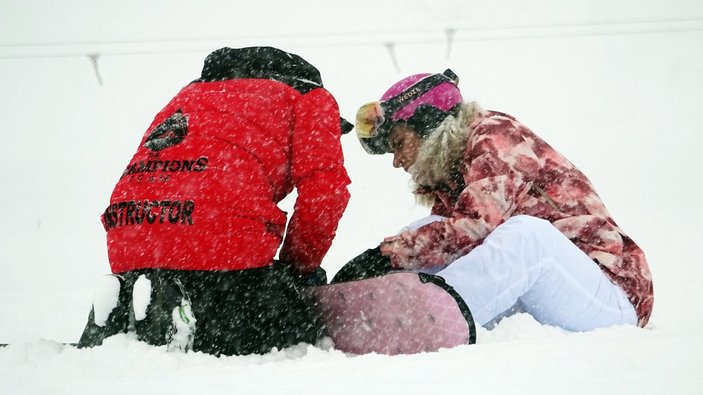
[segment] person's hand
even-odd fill
[[[327,278],[326,271],[321,267],[317,267],[313,272],[307,273],[300,273],[292,272],[296,280],[296,283],[302,286],[319,286],[327,284]]]
[[[313,272],[298,272],[292,263],[276,260],[274,263],[274,267],[278,270],[284,270],[288,275],[297,285],[306,286],[310,286],[327,285],[327,278],[326,271],[321,267],[316,268]]]
[[[394,236],[392,237],[388,237],[383,240],[380,244],[380,251],[382,255],[387,256],[392,256],[394,251],[393,252],[394,248],[395,240],[398,236]]]
[[[407,243],[407,241],[400,235],[395,236],[386,237],[380,245],[381,254],[390,258],[392,267],[396,269],[412,269],[410,262],[412,261],[412,257],[416,255],[415,249]]]

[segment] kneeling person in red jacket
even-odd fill
[[[261,353],[303,342],[315,343],[322,328],[300,286],[327,282],[320,264],[335,235],[336,228],[349,199],[347,188],[350,181],[344,168],[340,137],[346,126],[333,96],[323,88],[318,70],[302,58],[271,47],[252,47],[239,49],[222,48],[207,56],[201,77],[184,87],[156,116],[118,182],[101,220],[107,232],[108,254],[112,272],[99,283],[89,321],[78,346],[89,347],[102,344],[103,338],[135,328],[138,338],[155,345],[227,355]],[[296,188],[298,194],[291,220],[276,205]],[[281,243],[280,261],[273,260]]]

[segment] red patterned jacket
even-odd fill
[[[270,265],[287,232],[279,258],[294,265],[299,272],[308,272],[318,267],[329,248],[349,198],[347,187],[350,181],[343,166],[343,155],[340,142],[340,121],[337,103],[329,92],[322,88],[316,88],[304,94],[284,83],[267,79],[236,78],[214,81],[197,81],[186,86],[156,116],[116,186],[102,220],[107,231],[108,253],[112,271],[118,273],[141,268],[160,268],[184,270],[238,270]],[[296,187],[298,195],[286,233],[287,215],[276,205]]]
[[[497,112],[481,111],[476,114],[470,126],[473,130],[465,150],[460,180],[455,185],[437,185],[430,188],[436,197],[431,213],[449,218],[390,238],[389,250],[394,267],[419,268],[450,262],[466,254],[482,242],[489,233],[509,217],[522,214],[538,217],[549,221],[595,261],[611,280],[623,289],[635,308],[641,327],[648,322],[653,307],[653,289],[650,271],[643,252],[616,224],[584,174],[529,129],[508,115]]]

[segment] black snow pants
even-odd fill
[[[184,299],[188,300],[195,322],[192,350],[217,355],[263,354],[275,347],[280,349],[300,343],[314,343],[322,337],[323,328],[320,318],[315,312],[310,296],[296,281],[295,277],[286,266],[279,265],[262,268],[232,271],[188,271],[153,269],[134,270],[119,275],[121,286],[118,305],[111,313],[105,325],[101,326],[96,325],[92,309],[87,325],[79,342],[78,347],[89,347],[100,345],[105,337],[134,330],[139,340],[155,345],[168,345],[175,330],[173,314]],[[146,277],[151,285],[151,300],[146,310],[146,319],[135,320],[132,294],[135,283],[140,276]]]

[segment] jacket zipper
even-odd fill
[[[550,196],[548,196],[544,190],[538,186],[533,184],[532,189],[539,193],[546,201],[552,208],[560,212],[562,211],[559,208]]]

